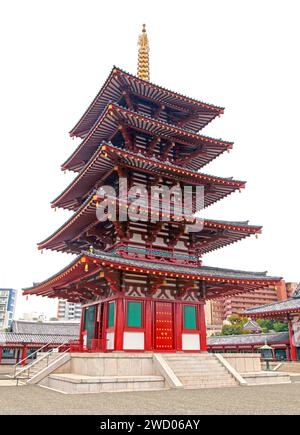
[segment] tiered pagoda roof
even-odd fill
[[[62,166],[63,170],[70,169],[68,170],[79,171],[88,162],[99,145],[102,141],[106,140],[110,141],[120,130],[120,125],[130,128],[138,132],[142,132],[152,137],[156,137],[180,144],[183,153],[178,157],[178,162],[187,159],[185,166],[192,169],[199,169],[225,151],[232,148],[233,143],[197,134],[182,127],[177,126],[125,108],[114,103],[110,103],[101,114],[89,132],[77,148]]]
[[[43,296],[52,297],[73,298],[72,301],[80,301],[81,294],[75,284],[80,282],[80,289],[93,289],[95,292],[95,283],[93,278],[100,279],[100,272],[108,269],[122,271],[129,271],[145,275],[149,274],[153,276],[163,276],[167,279],[189,279],[202,281],[204,284],[202,297],[208,299],[234,295],[243,292],[252,291],[265,286],[274,285],[282,278],[267,276],[265,272],[253,272],[203,266],[198,268],[146,261],[136,260],[133,263],[131,259],[124,258],[115,254],[100,252],[84,252],[62,270],[48,279],[29,288],[24,291],[24,295],[35,294]]]
[[[218,116],[224,112],[224,108],[196,100],[141,79],[140,78],[128,73],[117,67],[113,67],[111,73],[95,98],[84,114],[75,126],[70,132],[70,136],[75,136],[83,138],[90,130],[96,122],[100,115],[111,101],[119,102],[127,94],[131,95],[135,98],[142,98],[157,105],[163,105],[172,113],[181,115],[183,125],[191,131],[197,132]]]
[[[214,186],[208,194],[206,191],[204,207],[205,207],[223,198],[236,190],[239,190],[245,187],[246,182],[228,178],[218,177],[183,168],[168,162],[163,162],[155,158],[147,158],[138,152],[136,153],[119,149],[110,143],[103,142],[96,151],[88,163],[71,183],[52,203],[52,207],[61,207],[73,210],[77,208],[81,203],[77,201],[85,196],[97,183],[99,184],[109,176],[117,165],[124,165],[126,167],[178,181],[189,183],[191,185],[203,185],[209,187]]]
[[[76,245],[71,243],[77,241],[80,235],[85,231],[87,231],[96,225],[100,225],[103,237],[107,237],[109,233],[117,232],[118,228],[115,228],[114,222],[110,219],[100,224],[96,217],[98,199],[97,195],[93,195],[80,207],[68,221],[49,237],[39,244],[39,249],[49,249],[68,252],[80,252],[80,244]],[[222,247],[252,235],[261,233],[262,226],[249,225],[248,222],[231,222],[212,220],[199,220],[199,224],[203,225],[203,229],[194,233],[195,241],[202,242],[199,247],[199,254],[203,254]],[[187,223],[197,222],[194,217],[187,218]],[[164,224],[180,225],[182,221],[179,222],[171,221]]]

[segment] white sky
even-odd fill
[[[50,276],[72,260],[71,255],[45,251],[42,256],[37,250],[36,243],[44,239],[71,215],[65,211],[53,211],[49,204],[73,178],[72,173],[64,175],[59,168],[79,141],[72,141],[68,134],[99,90],[114,64],[135,74],[137,59],[137,40],[142,23],[146,21],[151,47],[151,81],[195,98],[226,107],[225,114],[203,130],[204,134],[235,141],[234,148],[204,168],[204,172],[247,180],[247,188],[241,193],[235,193],[207,209],[206,217],[233,220],[247,220],[264,226],[263,234],[258,241],[254,237],[205,256],[205,264],[262,271],[285,277],[287,281],[300,281],[297,250],[300,240],[298,225],[299,217],[299,71],[299,0],[282,1],[198,0],[131,1],[55,0],[43,2],[37,0],[1,2],[0,16],[1,66],[0,72],[1,158],[0,184],[2,205],[1,220],[0,286],[20,289]],[[20,296],[16,313],[37,310],[52,315],[56,314],[55,304],[44,298],[30,298],[27,302]]]

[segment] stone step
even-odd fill
[[[237,387],[237,385],[236,383],[232,384],[227,384],[221,383],[223,384],[217,383],[214,383],[210,384],[203,384],[185,385],[184,388],[187,389],[197,389],[214,388],[218,388],[222,387],[227,388]]]
[[[300,375],[294,375],[290,377],[292,383],[300,383]]]
[[[214,364],[219,363],[219,361],[214,359],[207,359],[203,360],[199,359],[187,359],[189,360],[181,359],[166,359],[165,357],[165,360],[171,363],[176,363],[195,364]]]
[[[201,363],[197,362],[192,364],[185,364],[181,362],[176,363],[172,362],[167,362],[169,366],[179,368],[190,368],[190,369],[194,368],[201,367],[209,369],[223,368],[223,366],[219,363],[213,364]]]
[[[197,369],[199,370],[178,370],[174,371],[178,377],[188,375],[195,376],[200,375],[198,376],[204,375],[208,376],[213,374],[212,373],[210,370],[203,370]],[[221,370],[214,370],[213,375],[221,375],[223,376],[227,374],[226,370],[224,369],[225,370],[219,369]]]
[[[205,375],[186,375],[182,376],[179,376],[179,378],[182,382],[186,382],[191,380],[195,381],[196,380],[200,382],[202,381],[206,382],[204,381],[225,380],[233,380],[233,378],[229,377],[231,375],[213,375],[209,376]]]
[[[207,384],[216,383],[220,384],[227,383],[232,384],[230,383],[235,383],[235,380],[232,378],[224,378],[214,377],[210,378],[192,377],[188,377],[182,378],[183,377],[179,378],[182,383],[186,385],[189,384],[203,384],[201,383]]]
[[[181,365],[177,365],[169,364],[169,365],[173,370],[180,371],[191,371],[195,370],[213,371],[225,371],[225,368],[219,365],[217,366],[213,366],[197,365],[187,366]]]
[[[211,355],[202,355],[204,356],[188,354],[180,355],[168,355],[166,354],[161,356],[165,357],[163,358],[170,359],[177,359],[186,360],[190,359],[205,360],[214,359],[214,356],[210,354]]]
[[[283,363],[279,368],[278,370],[290,373],[299,373],[300,375],[300,363]]]
[[[163,377],[150,375],[144,376],[90,376],[76,375],[71,373],[69,374],[54,374],[49,376],[49,381],[48,386],[62,392],[66,392],[71,394],[86,393],[112,392],[131,391],[144,391],[165,389],[165,381]]]
[[[210,361],[212,362],[204,361],[206,362],[198,361],[186,361],[188,362],[180,361],[171,361],[165,360],[167,361],[169,365],[176,366],[180,367],[178,366],[190,367],[197,366],[216,367],[221,366],[221,364],[217,361]]]
[[[217,361],[217,359],[213,357],[209,356],[211,357],[202,358],[196,357],[183,358],[179,357],[164,357],[165,360],[172,361],[186,361],[184,362],[193,361],[203,362],[210,361]]]
[[[237,386],[237,384],[233,382],[200,382],[196,382],[192,383],[188,383],[182,385],[184,385],[184,388],[193,388],[197,389],[211,387],[219,388],[226,387]]]
[[[26,385],[26,382],[19,380],[18,381],[18,386],[22,386]]]
[[[165,360],[172,361],[170,360],[177,361],[215,361],[215,358],[211,356],[212,355],[202,357],[198,356],[192,357],[194,356],[178,356],[180,355],[172,356],[162,355]]]

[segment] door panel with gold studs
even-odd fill
[[[156,302],[155,305],[155,349],[159,351],[172,351],[174,348],[174,336],[173,313],[173,304],[168,302]]]

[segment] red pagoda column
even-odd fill
[[[152,337],[152,301],[148,300],[146,300],[145,305],[145,348],[144,346],[145,351],[151,351],[153,350]]]
[[[292,321],[290,320],[288,320],[289,331],[290,343],[290,349],[291,359],[292,361],[296,361],[298,360],[297,355],[297,350],[294,344],[293,335],[293,328]]]
[[[115,336],[115,350],[118,351],[122,351],[123,349],[123,342],[124,322],[124,307],[123,298],[118,298],[116,301],[116,309]]]
[[[2,361],[2,346],[0,346],[0,365]]]
[[[176,336],[175,338],[176,348],[177,351],[182,351],[182,317],[183,319],[182,310],[182,304],[180,303],[176,303],[175,306],[175,317],[176,321],[175,322],[176,328],[175,332]]]
[[[26,343],[23,347],[21,361],[22,359],[22,366],[25,366],[26,364],[27,350],[27,346]]]
[[[206,331],[205,312],[204,307],[204,303],[202,306],[201,304],[199,308],[200,312],[200,350],[203,352],[207,351],[207,346]]]

